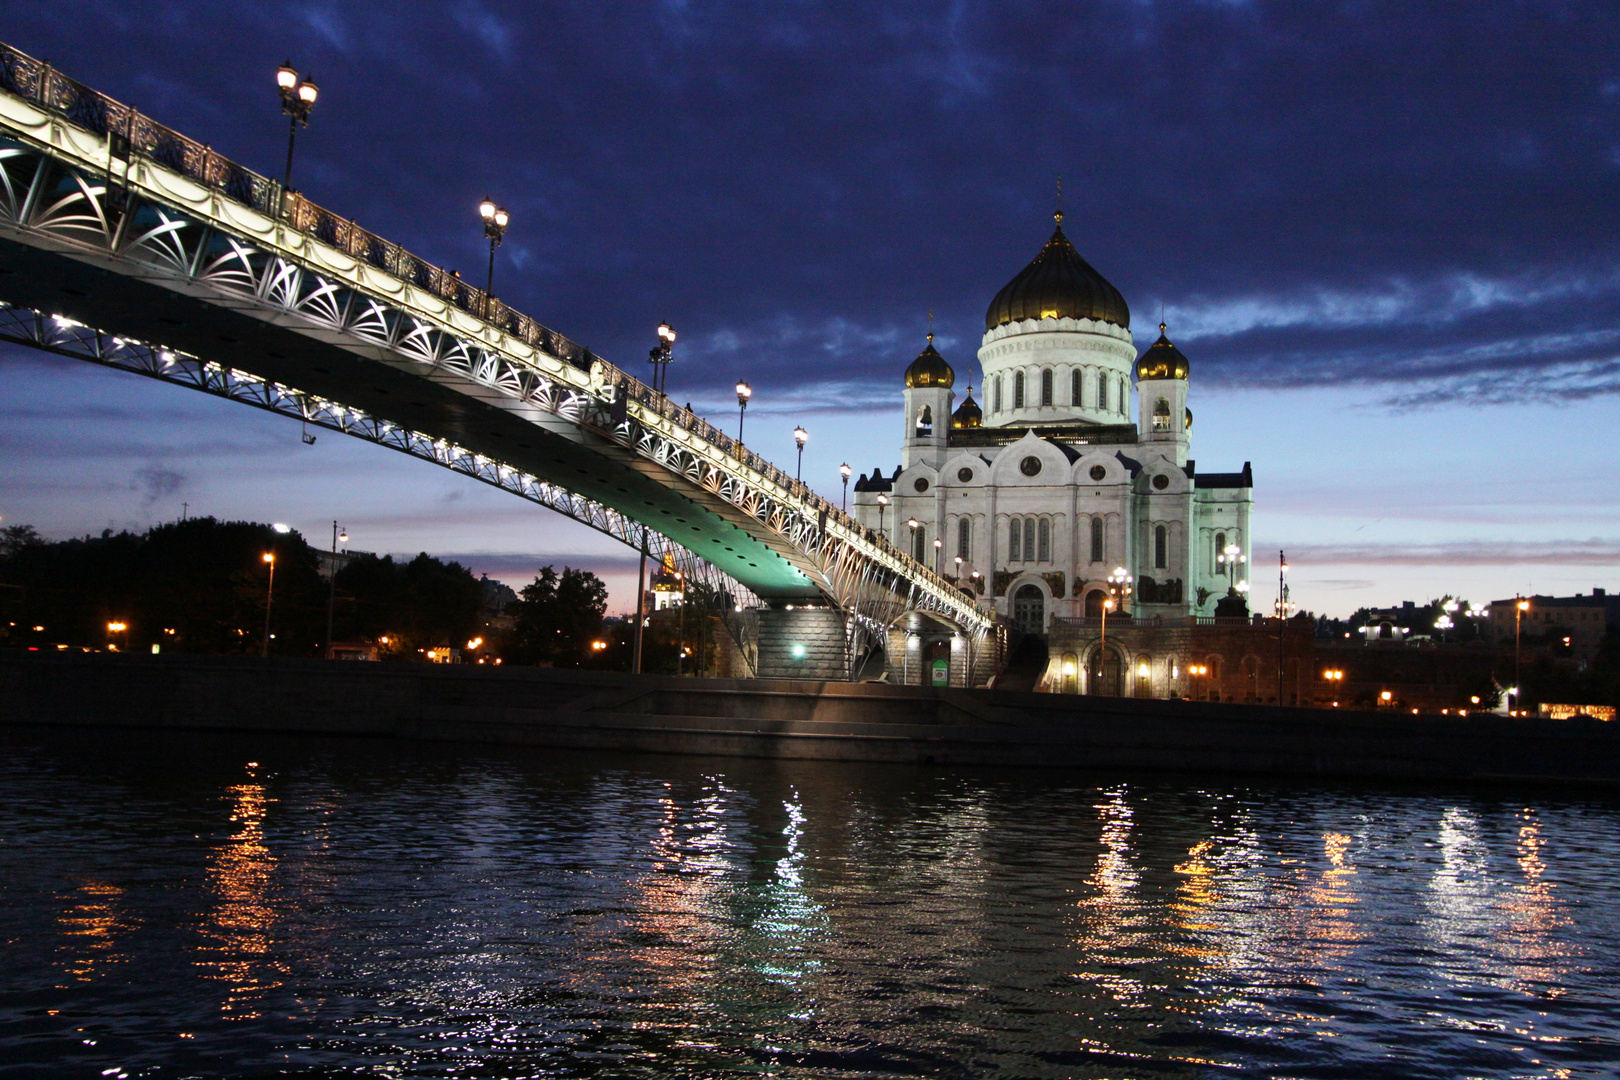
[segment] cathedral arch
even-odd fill
[[[1168,536],[1166,527],[1162,524],[1155,527],[1154,534],[1154,565],[1156,569],[1166,569],[1168,565]]]
[[[1022,518],[1011,517],[1008,524],[1008,553],[1009,561],[1021,561],[1023,528]]]
[[[1218,531],[1215,535],[1210,567],[1212,573],[1216,574],[1223,573],[1224,565],[1222,554],[1226,546],[1226,534]]]
[[[1070,389],[1071,399],[1070,404],[1077,409],[1083,407],[1083,372],[1080,367],[1071,368],[1070,377]]]
[[[957,548],[956,555],[965,561],[971,560],[971,543],[972,523],[969,517],[963,516],[958,519],[957,526]]]
[[[933,420],[931,406],[925,403],[918,413],[916,425],[916,432],[919,437],[927,437],[932,435]]]
[[[1105,547],[1104,524],[1103,519],[1099,516],[1092,516],[1090,524],[1090,562],[1095,563],[1104,562],[1106,557]]]
[[[1099,411],[1106,411],[1108,407],[1108,381],[1105,374],[1099,372],[1097,380],[1097,404],[1096,406]]]
[[[1171,428],[1171,413],[1168,401],[1164,398],[1159,398],[1155,404],[1151,423],[1153,431],[1157,433],[1169,432]]]
[[[917,561],[926,565],[928,561],[926,557],[927,549],[927,526],[920,524],[916,528],[911,530],[913,539],[913,558]]]
[[[1085,594],[1084,605],[1084,614],[1086,618],[1101,618],[1105,610],[1104,605],[1107,598],[1105,591],[1099,588],[1094,588]]]
[[[1051,563],[1051,520],[1044,517],[1039,519],[1037,526],[1038,532],[1038,542],[1037,561],[1043,563]]]
[[[1041,398],[1040,405],[1045,406],[1050,406],[1054,404],[1054,392],[1053,373],[1050,368],[1043,368],[1041,374]]]
[[[1002,408],[1002,376],[998,373],[993,379],[992,385],[993,393],[993,400],[992,411],[996,412],[1000,412]]]
[[[1013,409],[1022,409],[1025,404],[1025,373],[1020,371],[1013,374]]]

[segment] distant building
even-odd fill
[[[1492,640],[1502,644],[1513,644],[1517,630],[1524,644],[1544,645],[1558,652],[1565,652],[1583,663],[1593,659],[1610,623],[1620,623],[1620,596],[1610,595],[1605,589],[1595,588],[1590,595],[1577,594],[1569,597],[1533,596],[1492,601],[1487,610],[1487,628]],[[1520,613],[1517,605],[1526,600],[1529,607]]]

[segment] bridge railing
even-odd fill
[[[624,386],[633,400],[715,447],[786,492],[800,504],[854,534],[908,568],[907,573],[945,592],[973,600],[973,594],[875,533],[758,454],[666,396],[596,356],[591,351],[464,281],[457,272],[446,270],[332,212],[169,127],[6,44],[0,42],[0,89],[29,101],[51,114],[109,140],[108,174],[116,181],[116,165],[139,155],[207,187],[227,199],[284,221],[286,225],[392,276],[437,295],[472,316],[583,371],[599,362],[610,385]]]
[[[457,272],[446,270],[293,192],[284,191],[281,183],[257,173],[124,104],[57,71],[49,65],[0,42],[0,87],[75,125],[107,138],[115,161],[126,162],[138,154],[211,189],[226,198],[286,222],[288,226],[339,249],[356,259],[430,292],[508,334],[585,370],[592,359],[587,349],[463,280]]]

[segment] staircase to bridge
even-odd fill
[[[683,569],[691,596],[727,620],[747,608],[757,636],[757,675],[847,679],[900,618],[924,611],[992,650],[1001,640],[995,617],[966,592],[874,533],[743,444],[573,341],[426,260],[16,50],[0,43],[0,338],[262,408],[433,462],[556,511]]]

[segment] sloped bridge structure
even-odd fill
[[[399,450],[539,503],[683,569],[691,596],[705,596],[738,633],[744,606],[757,618],[753,641],[739,641],[758,675],[848,679],[903,615],[945,621],[982,652],[994,652],[995,620],[968,595],[708,423],[580,346],[453,275],[17,51],[0,44],[0,338],[195,389]]]

